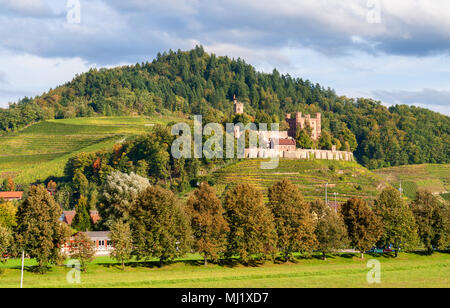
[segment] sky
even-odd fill
[[[338,95],[350,97],[367,97],[381,100],[385,105],[406,104],[419,106],[450,115],[450,0],[278,0],[162,0],[0,0],[0,108],[25,96],[34,97],[73,79],[75,75],[85,72],[91,68],[110,67],[154,60],[157,53],[169,50],[188,50],[201,43],[208,52],[236,58],[240,57],[260,71],[269,72],[276,68],[282,73],[301,78],[335,89]]]

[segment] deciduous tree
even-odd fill
[[[217,261],[226,248],[227,233],[229,230],[228,224],[224,217],[224,210],[220,201],[217,197],[215,190],[206,183],[202,183],[198,189],[196,189],[187,201],[187,209],[190,211],[191,223],[194,239],[194,249],[203,255],[204,259],[204,264],[207,265],[208,258]]]
[[[352,246],[359,250],[362,259],[364,256],[364,252],[372,247],[379,239],[382,233],[382,224],[379,218],[364,200],[357,198],[352,198],[342,205],[341,210],[343,217]]]
[[[144,258],[155,257],[159,259],[161,265],[165,262],[185,254],[190,246],[191,238],[191,234],[188,219],[184,213],[174,194],[170,191],[159,186],[150,186],[139,195],[130,212],[130,224],[133,236],[133,242],[135,253],[138,258]]]
[[[121,219],[125,221],[128,221],[133,202],[137,199],[138,195],[150,186],[149,180],[134,173],[128,174],[117,171],[107,176],[106,182],[104,186],[100,202],[99,211],[105,226],[113,222],[113,221]]]
[[[74,237],[70,245],[70,256],[72,259],[76,259],[80,261],[81,268],[82,272],[87,270],[87,264],[93,260],[95,255],[95,245],[92,239],[84,232],[78,232]]]
[[[314,215],[317,222],[315,233],[318,243],[317,250],[321,252],[325,261],[326,259],[326,254],[336,250],[346,248],[349,242],[347,234],[347,230],[343,220],[342,216],[329,206],[325,204],[322,200],[317,200],[311,203],[311,210]]]
[[[122,266],[122,269],[125,269],[125,261],[129,260],[131,257],[133,245],[132,240],[132,235],[129,223],[125,223],[120,220],[115,222],[111,226],[111,240],[113,244],[114,248],[111,254],[112,258],[113,258],[121,262]]]
[[[395,189],[391,187],[388,187],[383,190],[375,201],[375,213],[381,218],[383,225],[383,232],[379,242],[383,245],[388,245],[392,244],[395,248],[395,256],[397,256],[400,248],[407,249],[414,248],[418,241],[417,228],[413,213],[410,208],[402,198],[399,192]]]
[[[433,196],[431,192],[423,190],[417,192],[415,200],[412,202],[411,207],[417,223],[418,229],[418,234],[421,241],[430,255],[433,251],[433,247],[440,248],[448,247],[449,244],[448,207],[439,203],[437,199]]]
[[[310,205],[304,201],[302,194],[297,187],[288,180],[284,179],[270,187],[268,195],[269,199],[269,207],[273,214],[276,231],[278,236],[277,245],[278,250],[282,253],[286,261],[291,257],[293,252],[311,252],[316,244],[316,238],[314,232],[315,226],[315,222],[310,211]]]
[[[61,208],[56,203],[53,198],[41,184],[37,186],[32,186],[29,191],[28,196],[19,206],[17,214],[17,219],[18,223],[17,230],[17,241],[22,249],[32,258],[36,258],[38,265],[37,270],[42,273],[46,271],[48,263],[55,263],[60,252],[60,247],[66,239],[66,234],[64,228],[59,220],[62,213]]]
[[[249,184],[241,184],[231,189],[225,195],[224,206],[226,213],[226,218],[229,225],[230,231],[228,235],[228,241],[227,256],[239,255],[242,261],[246,263],[252,259],[264,258],[270,255],[274,255],[276,251],[276,244],[277,236],[273,219],[273,215],[270,210],[264,203],[262,193]]]

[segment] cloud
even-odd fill
[[[55,0],[0,0],[0,49],[9,52],[0,63],[8,81],[16,87],[7,91],[21,91],[16,85],[20,83],[23,93],[38,93],[67,81],[71,73],[93,67],[151,61],[158,51],[188,49],[201,43],[208,52],[242,58],[260,70],[270,72],[275,67],[282,72],[333,87],[341,94],[364,92],[373,95],[372,89],[415,91],[422,88],[450,89],[450,1],[446,0],[371,0],[375,5],[368,5],[369,0],[285,0],[281,1],[265,0],[164,0],[81,0],[81,24],[70,24],[67,20],[67,1]],[[370,23],[368,15],[380,12],[380,23]],[[53,62],[72,63],[60,66],[59,71],[53,70]],[[27,58],[32,59],[28,68],[18,62]],[[42,72],[35,71],[33,61],[41,65]],[[0,102],[12,96],[10,92],[0,97]],[[47,70],[54,72],[58,78],[46,73]],[[395,99],[384,93],[391,102]],[[7,68],[3,64],[15,63]]]
[[[384,90],[372,91],[373,95],[385,103],[389,105],[401,104],[421,106],[422,107],[434,109],[447,115],[450,115],[450,90],[446,90],[426,89],[428,88],[417,91],[393,90],[388,91]]]
[[[415,0],[412,5],[410,0],[399,0],[395,1],[379,0],[381,23],[368,23],[368,15],[374,8],[368,7],[367,0],[342,1],[334,0],[285,0],[275,2],[271,0],[230,0],[226,1],[202,0],[175,1],[133,0],[128,1],[110,0],[81,0],[81,24],[67,24],[65,1],[45,0],[0,0],[7,8],[0,17],[0,29],[1,45],[10,49],[46,57],[82,57],[91,62],[108,64],[116,62],[147,58],[162,50],[191,48],[194,41],[206,45],[233,45],[240,48],[274,50],[293,45],[311,49],[331,57],[344,56],[360,51],[375,55],[388,54],[423,56],[450,52],[450,2],[445,0]]]
[[[382,98],[383,100],[392,104],[415,104],[426,105],[428,104],[442,106],[450,106],[450,91],[446,90],[427,89],[423,89],[419,91],[405,91],[399,90],[387,91],[383,90],[373,91],[374,95]]]
[[[51,18],[57,16],[57,15],[50,5],[50,1],[40,0],[0,0],[0,5],[2,8],[0,15],[9,15],[9,16],[26,18],[30,17],[37,18]]]

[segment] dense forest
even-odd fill
[[[281,121],[286,113],[296,112],[311,113],[322,112],[323,131],[328,132],[334,140],[339,140],[350,131],[356,137],[355,156],[360,163],[371,169],[406,164],[433,163],[448,163],[450,155],[450,117],[425,109],[406,105],[386,107],[378,101],[363,98],[353,99],[337,95],[333,90],[303,79],[280,74],[275,68],[271,74],[258,72],[243,60],[217,56],[206,53],[200,45],[189,51],[171,51],[160,54],[151,62],[108,69],[93,69],[76,77],[70,82],[35,98],[25,98],[5,109],[0,109],[0,132],[12,131],[44,119],[96,116],[133,115],[150,115],[155,113],[180,112],[187,114],[203,114],[205,121],[222,123],[232,119],[232,99],[235,94],[245,105],[245,112],[257,122]]]

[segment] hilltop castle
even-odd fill
[[[235,95],[234,96],[234,113],[237,114],[243,114],[244,110],[244,104],[240,102],[238,102]]]
[[[320,138],[321,134],[321,114],[316,112],[316,116],[317,117],[313,118],[308,114],[304,116],[306,117],[302,117],[302,112],[295,112],[295,118],[291,118],[291,114],[286,114],[285,119],[288,123],[290,127],[288,133],[289,136],[295,138],[296,134],[298,128],[303,129],[308,125],[311,130],[311,138],[316,141]]]
[[[252,158],[263,158],[274,157],[298,159],[309,159],[311,158],[333,160],[344,160],[349,161],[353,160],[353,152],[337,151],[335,146],[330,150],[302,149],[297,149],[295,139],[298,128],[302,129],[309,128],[311,133],[310,138],[316,142],[321,137],[321,114],[317,112],[315,117],[312,117],[308,114],[302,117],[302,112],[295,112],[295,118],[291,118],[291,114],[285,114],[285,119],[289,126],[288,131],[279,131],[275,132],[269,131],[257,131],[261,143],[266,144],[266,148],[249,148],[245,150],[245,157]],[[244,104],[238,101],[234,95],[234,114],[239,115],[244,113]],[[235,126],[235,137],[238,138],[242,135],[239,126]]]
[[[313,118],[308,114],[302,117],[302,112],[295,112],[295,118],[291,118],[291,114],[285,114],[285,119],[289,126],[289,131],[280,131],[277,138],[281,138],[278,140],[285,145],[291,144],[292,143],[282,139],[296,139],[297,128],[304,129],[308,126],[311,131],[311,139],[316,141],[320,138],[321,134],[321,113],[316,113],[316,118]],[[244,104],[237,101],[236,97],[235,95],[233,99],[234,103],[234,112],[237,116],[244,113]],[[274,137],[268,132],[263,135],[269,138]]]

